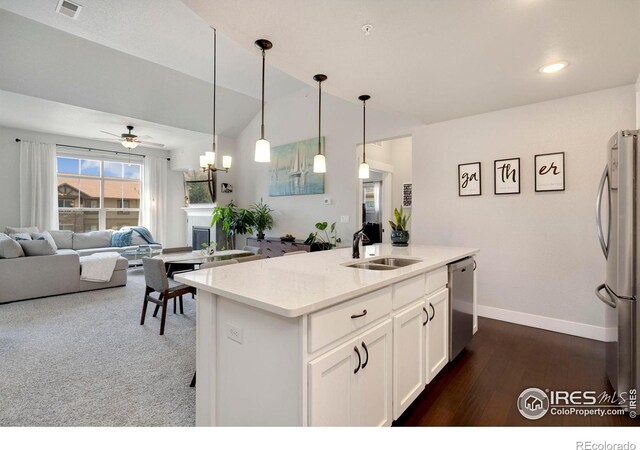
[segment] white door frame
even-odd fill
[[[385,163],[373,160],[368,160],[370,169],[383,173],[382,186],[382,214],[381,218],[383,231],[382,236],[382,243],[390,243],[390,229],[387,223],[391,220],[392,202],[392,198],[393,166]],[[363,187],[363,179],[358,179],[357,199],[356,230],[362,228],[362,217]]]

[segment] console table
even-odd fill
[[[288,241],[283,241],[278,237],[266,237],[263,239],[259,239],[255,237],[249,237],[247,240],[247,245],[261,248],[265,258],[270,258],[282,256],[286,253],[301,251],[311,252],[317,250],[310,245],[304,244],[304,241],[298,240],[292,242]]]

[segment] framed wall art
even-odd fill
[[[494,194],[498,195],[507,194],[520,194],[520,158],[512,158],[510,159],[494,160]]]
[[[481,162],[472,162],[474,163],[458,164],[458,186],[459,196],[481,196]]]
[[[324,173],[313,173],[313,159],[318,151],[318,137],[306,140],[274,147],[271,150],[271,159],[269,171],[269,196],[281,196],[323,194],[325,190],[325,182]],[[320,143],[324,153],[324,136]]]
[[[403,191],[402,206],[405,207],[411,207],[412,205],[412,183],[403,183],[402,186]]]
[[[558,191],[565,191],[565,179],[564,152],[558,152],[556,153],[551,153],[535,155],[535,192]]]

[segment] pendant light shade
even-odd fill
[[[358,96],[359,100],[363,102],[363,129],[362,152],[362,161],[359,166],[358,177],[360,179],[368,179],[370,175],[369,172],[369,166],[366,162],[366,101],[370,99],[370,95],[362,95]]]
[[[262,51],[262,88],[261,111],[261,121],[260,138],[256,143],[254,160],[257,162],[270,162],[270,143],[264,138],[264,106],[265,94],[264,96],[265,88],[265,52],[273,47],[273,44],[269,41],[265,39],[260,39],[255,41],[255,45]]]
[[[326,173],[326,162],[325,157],[322,153],[321,128],[322,102],[322,90],[321,83],[327,79],[327,76],[323,74],[318,74],[313,77],[314,80],[318,82],[318,149],[318,153],[314,156],[313,173]]]

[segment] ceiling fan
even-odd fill
[[[138,136],[132,133],[135,126],[127,125],[126,127],[128,131],[119,135],[105,131],[101,130],[101,132],[115,137],[116,138],[100,138],[101,140],[118,141],[126,148],[130,149],[134,149],[139,145],[162,148],[165,145],[163,144],[151,142],[144,140],[152,137],[150,136]]]

